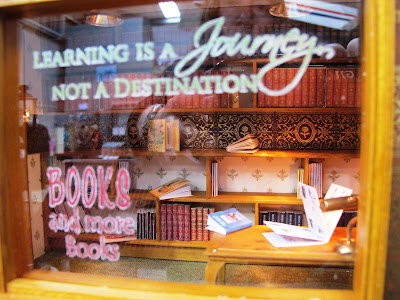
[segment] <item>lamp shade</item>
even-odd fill
[[[86,23],[91,25],[103,27],[109,27],[116,26],[121,25],[123,21],[120,15],[114,15],[110,13],[106,13],[94,12],[87,15],[86,14],[85,21]]]

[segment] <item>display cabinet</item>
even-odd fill
[[[84,215],[129,222],[136,239],[117,243],[120,257],[130,257],[207,262],[206,248],[211,244],[205,239],[163,238],[165,204],[220,209],[234,206],[245,207],[255,224],[260,224],[260,211],[281,208],[290,211],[302,211],[302,201],[296,196],[297,169],[304,169],[304,182],[310,184],[310,164],[341,160],[346,174],[355,172],[345,165],[350,159],[356,162],[356,190],[360,195],[357,249],[354,261],[354,285],[352,290],[281,289],[207,286],[207,292],[199,285],[167,283],[145,283],[134,292],[134,297],[141,297],[149,290],[151,298],[165,292],[174,295],[184,293],[193,298],[218,296],[259,298],[260,291],[273,297],[291,298],[299,291],[306,299],[321,293],[321,298],[334,299],[338,297],[370,299],[382,292],[381,287],[374,291],[366,284],[375,281],[382,283],[383,274],[371,269],[381,267],[387,226],[380,220],[386,216],[389,199],[390,155],[386,155],[391,142],[390,95],[392,85],[382,79],[390,73],[391,57],[379,56],[377,52],[390,46],[374,43],[376,37],[390,33],[387,27],[371,23],[386,24],[391,5],[340,3],[357,9],[366,23],[341,30],[276,16],[269,11],[274,3],[256,3],[241,5],[178,2],[183,14],[179,23],[165,22],[154,3],[139,3],[131,9],[125,1],[114,4],[122,16],[123,24],[111,27],[95,27],[85,22],[83,10],[93,8],[93,1],[84,1],[79,9],[65,1],[6,7],[2,9],[7,14],[2,25],[4,52],[2,85],[5,98],[16,100],[8,106],[3,103],[0,113],[5,117],[1,124],[4,156],[1,174],[13,181],[2,192],[2,209],[6,216],[1,228],[2,250],[11,267],[3,269],[1,280],[10,294],[30,293],[36,283],[43,295],[57,291],[68,297],[68,286],[84,287],[87,295],[98,295],[98,284],[106,279],[96,274],[87,276],[31,269],[34,262],[31,251],[33,221],[44,225],[43,249],[45,253],[62,250],[70,255],[67,236],[72,236],[77,244],[90,246],[103,241],[101,234],[84,232],[85,223],[76,233],[55,229],[51,224],[59,215],[60,195],[65,191],[71,210],[82,208]],[[281,176],[292,178],[290,184],[282,183],[283,188],[267,187],[257,181],[251,188],[226,184],[215,191],[212,163],[221,165],[224,160],[233,166],[246,165],[247,159],[255,159],[262,165],[273,159],[290,170]],[[149,151],[149,123],[153,120],[172,118],[179,121],[179,150]],[[28,188],[28,156],[39,152],[43,219],[27,207],[32,195]],[[193,196],[160,201],[148,191],[178,176],[190,177]],[[255,134],[260,142],[260,150],[252,154],[226,152],[228,145],[250,133]],[[115,289],[123,297],[133,290],[127,288],[129,279],[111,277],[109,297]],[[373,33],[368,41],[362,40],[362,52],[346,47],[364,34],[362,27],[369,24]],[[145,234],[139,228],[145,214],[154,227]],[[330,181],[329,174],[322,173],[321,199]],[[220,183],[230,176],[226,166],[217,176]],[[109,7],[108,2],[95,3],[98,8]],[[138,164],[157,174],[143,173]],[[372,201],[378,194],[382,196],[382,202]],[[185,171],[193,166],[195,170],[190,176]],[[15,234],[21,234],[21,239],[13,241]],[[113,244],[104,248],[114,252]],[[257,178],[250,170],[246,176]]]

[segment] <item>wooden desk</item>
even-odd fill
[[[266,225],[257,225],[249,228],[226,235],[214,233],[206,250],[206,254],[209,260],[206,267],[206,283],[217,283],[217,278],[219,274],[219,283],[224,283],[225,279],[225,263],[247,264],[305,266],[328,266],[353,267],[355,258],[351,255],[340,255],[334,252],[334,246],[339,239],[345,238],[346,234],[346,228],[336,228],[336,229],[329,243],[322,245],[302,247],[276,248],[272,246],[262,233],[271,231]]]

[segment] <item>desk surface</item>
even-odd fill
[[[353,266],[354,262],[354,255],[339,255],[334,250],[335,245],[338,240],[346,237],[346,228],[337,227],[329,243],[321,245],[301,247],[279,248],[275,248],[261,233],[272,231],[265,225],[257,225],[249,228],[225,235],[214,233],[207,247],[206,253],[209,259],[214,261],[219,260],[232,263],[253,264],[261,263],[263,264],[268,263],[280,265],[318,265],[341,266]]]

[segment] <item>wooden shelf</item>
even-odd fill
[[[125,244],[134,245],[143,245],[167,247],[181,247],[200,248],[206,248],[208,242],[206,241],[181,241],[163,240],[161,241],[153,240],[137,239],[139,240],[134,240],[126,242],[125,243]]]
[[[162,200],[159,202],[184,202],[207,203],[245,203],[276,204],[302,205],[301,199],[297,199],[296,194],[286,193],[259,193],[237,192],[225,192],[216,197],[206,198],[206,192],[202,191],[195,191],[191,193],[194,195],[190,197],[185,197],[175,198],[166,200]],[[159,201],[158,199],[151,195],[148,191],[144,190],[139,190],[129,194],[132,201],[139,200],[155,201]]]
[[[251,113],[274,112],[288,112],[315,113],[360,113],[362,108],[356,107],[284,107],[255,108],[192,108],[188,109],[182,108],[168,108],[163,107],[152,110],[151,113],[189,113],[193,114],[198,113],[210,114],[225,113]],[[60,115],[64,116],[78,113],[82,114],[140,114],[149,110],[147,109],[116,109],[114,110],[101,110],[87,111],[65,112],[47,112],[46,115]]]
[[[110,148],[104,148],[106,149],[94,150],[87,150],[67,151],[62,154],[54,154],[60,159],[72,157],[78,158],[99,158],[103,156],[111,156],[126,157],[126,158],[138,156],[177,156],[200,157],[273,157],[306,158],[329,158],[333,157],[346,158],[359,158],[359,151],[349,150],[261,150],[253,154],[243,153],[230,153],[223,149],[186,149],[179,151],[153,152],[146,149]]]
[[[238,192],[236,193],[230,193],[224,192],[226,193],[221,193],[216,197],[210,198],[209,202],[225,203],[250,203],[269,204],[273,205],[277,204],[288,205],[302,205],[302,200],[297,198],[295,194],[273,193],[247,193],[249,192],[243,193]]]

